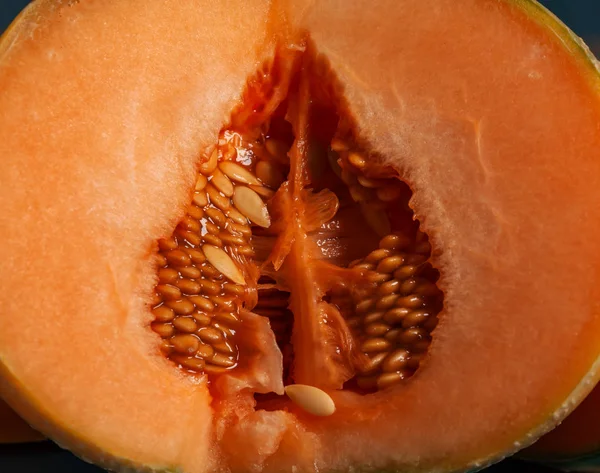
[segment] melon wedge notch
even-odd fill
[[[529,1],[453,0],[352,1],[340,9],[339,2],[243,2],[107,0],[67,2],[35,1],[19,18],[0,43],[0,207],[2,311],[0,315],[0,394],[29,424],[83,458],[116,471],[240,472],[465,471],[480,468],[528,445],[563,419],[596,384],[600,351],[600,159],[600,83],[594,61],[565,27],[539,6]]]

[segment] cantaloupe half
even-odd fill
[[[446,0],[243,2],[107,0],[49,1],[33,2],[5,36],[0,47],[0,209],[2,311],[0,315],[0,394],[28,423],[85,459],[122,471],[459,471],[480,468],[529,444],[566,416],[596,384],[600,351],[600,158],[600,83],[595,63],[568,30],[542,8],[530,1]]]

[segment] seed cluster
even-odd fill
[[[264,275],[256,282],[256,272],[250,269],[255,257],[252,238],[260,228],[267,229],[272,225],[267,203],[285,180],[289,165],[287,154],[290,145],[282,140],[242,134],[229,130],[222,133],[217,147],[200,167],[191,204],[171,237],[159,241],[158,283],[152,310],[155,318],[151,328],[163,338],[162,351],[176,364],[194,373],[218,374],[234,368],[238,362],[240,340],[236,340],[242,306],[268,318],[284,358],[284,380],[290,382],[294,351],[290,342],[294,316],[288,308],[290,294],[278,288],[276,282]],[[404,185],[383,167],[377,167],[361,153],[340,140],[334,140],[331,145],[338,159],[330,163],[348,188],[349,198],[359,206],[367,223],[382,237],[379,247],[364,258],[351,263],[350,267],[363,271],[366,279],[364,286],[332,291],[330,300],[339,307],[368,361],[359,367],[356,382],[360,388],[369,391],[386,388],[412,375],[425,355],[442,306],[442,294],[436,285],[438,274],[428,262],[431,251],[426,235],[418,231],[409,237],[393,231],[389,217],[403,201]]]
[[[431,342],[431,333],[437,324],[437,316],[442,307],[442,294],[435,284],[439,275],[428,262],[431,251],[431,246],[425,234],[417,230],[413,237],[393,233],[389,213],[396,211],[405,191],[403,184],[384,167],[375,165],[364,153],[352,146],[347,141],[335,138],[330,146],[338,155],[339,176],[348,187],[351,198],[359,204],[366,221],[376,233],[383,237],[378,248],[363,259],[352,262],[350,267],[367,271],[367,279],[372,285],[367,289],[351,290],[345,293],[337,294],[332,299],[347,316],[347,323],[356,335],[361,350],[368,358],[368,363],[360,367],[356,380],[359,387],[366,390],[383,389],[411,376],[419,366]]]
[[[216,148],[200,167],[192,202],[171,238],[159,240],[159,256],[158,283],[153,307],[154,321],[151,328],[163,338],[163,351],[172,361],[193,372],[220,373],[237,365],[238,349],[235,339],[236,330],[239,323],[239,312],[247,297],[247,265],[254,253],[251,243],[252,225],[267,227],[271,224],[265,200],[273,193],[252,170],[253,160],[240,161],[237,148],[242,145],[240,134],[225,133]],[[272,177],[263,168],[262,177]]]
[[[403,192],[403,186],[399,179],[389,176],[389,171],[383,167],[374,165],[363,152],[353,148],[346,141],[335,138],[331,144],[331,149],[338,154],[339,159],[331,165],[339,167],[337,171],[343,182],[347,185],[352,200],[360,205],[361,212],[366,221],[377,234],[382,237],[391,233],[391,224],[387,212],[387,208],[395,204],[401,199]],[[369,171],[369,176],[365,175]]]
[[[356,336],[360,349],[368,358],[368,363],[360,368],[356,383],[365,390],[383,389],[411,376],[419,366],[431,342],[431,333],[438,323],[437,317],[442,305],[442,294],[435,284],[437,273],[427,261],[430,250],[425,235],[421,233],[414,244],[403,235],[391,234],[381,240],[378,249],[374,250],[366,257],[351,263],[350,267],[366,271],[367,279],[371,284],[360,290],[351,289],[349,293],[337,293],[333,300],[347,317],[347,323]]]

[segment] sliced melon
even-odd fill
[[[0,145],[5,171],[0,178],[3,309],[0,319],[0,394],[34,427],[82,457],[115,470],[203,471],[456,471],[482,467],[528,445],[562,419],[592,388],[598,378],[600,230],[599,187],[600,105],[596,67],[564,26],[535,4],[523,1],[431,0],[367,3],[239,2],[110,0],[57,2],[34,2],[3,39],[0,54]]]

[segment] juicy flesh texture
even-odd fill
[[[600,219],[596,208],[600,109],[590,68],[564,49],[564,32],[544,29],[510,3],[482,0],[423,0],[370,4],[356,1],[339,11],[338,2],[296,3],[270,15],[265,3],[177,2],[177,8],[158,2],[101,0],[53,7],[50,2],[35,5],[23,26],[5,40],[0,71],[0,150],[4,160],[0,215],[3,303],[0,331],[1,393],[31,422],[77,452],[96,461],[197,472],[222,468],[269,471],[390,467],[424,471],[456,469],[479,464],[513,449],[560,407],[597,358],[600,332],[597,308]],[[297,410],[255,411],[252,396],[215,399],[211,407],[222,414],[214,424],[207,390],[164,360],[148,327],[153,318],[146,308],[154,282],[154,243],[172,231],[189,201],[200,148],[212,144],[255,66],[272,56],[274,38],[289,40],[289,29],[309,31],[318,51],[330,61],[358,127],[358,135],[398,168],[415,193],[410,204],[432,240],[445,296],[444,314],[425,365],[409,383],[365,397],[348,391],[333,392],[337,413],[326,419],[314,419]],[[32,248],[40,249],[40,258],[31,258]]]

